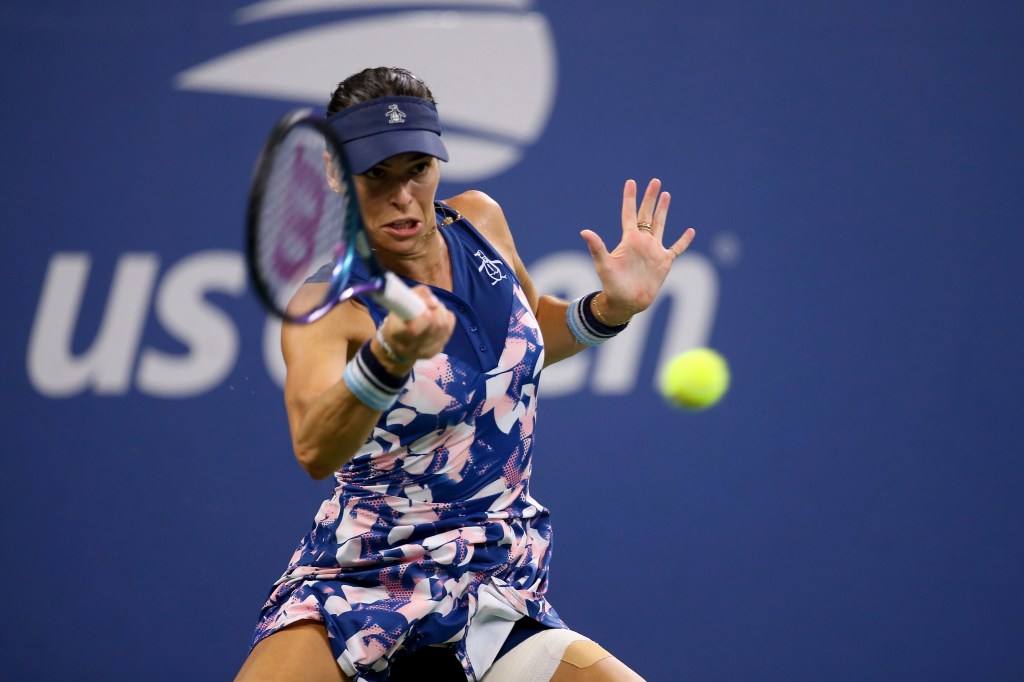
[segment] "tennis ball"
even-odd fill
[[[692,410],[701,410],[711,406],[718,402],[727,390],[730,382],[730,373],[728,365],[723,356],[710,348],[697,348],[679,354],[666,364],[660,376],[660,389],[663,396],[672,405]]]

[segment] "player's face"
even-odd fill
[[[439,182],[439,164],[435,157],[419,153],[404,153],[387,159],[354,179],[365,224],[372,241],[380,248],[399,253],[421,250],[420,240],[434,229],[436,222],[433,204]]]

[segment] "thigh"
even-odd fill
[[[571,630],[561,629],[547,629],[524,640],[496,661],[483,677],[483,682],[519,682],[524,679],[549,682],[644,682],[642,678],[596,643]]]
[[[644,682],[642,678],[623,663],[603,650],[599,653],[593,650],[594,643],[586,640],[579,640],[568,645],[563,658],[549,682]]]
[[[265,638],[254,647],[236,677],[234,682],[351,682],[342,672],[335,660],[329,644],[326,630],[322,624],[314,621],[304,621],[285,628]]]

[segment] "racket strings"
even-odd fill
[[[295,296],[300,287],[325,266],[333,264],[346,250],[343,227],[349,198],[346,183],[336,181],[337,192],[328,182],[324,158],[325,142],[321,133],[310,126],[297,126],[288,130],[266,160],[264,189],[261,197],[255,232],[256,246],[255,250],[257,274],[274,310],[289,317],[301,317],[324,305],[330,292],[323,286],[323,297]],[[330,281],[329,272],[316,277],[316,281]],[[341,177],[336,165],[332,173],[336,179]]]

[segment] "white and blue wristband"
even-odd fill
[[[628,327],[628,322],[615,326],[610,326],[601,322],[593,312],[591,305],[593,299],[599,292],[593,292],[585,296],[576,299],[569,304],[566,315],[569,330],[577,340],[586,345],[591,346],[599,345],[612,338]]]
[[[355,397],[369,407],[381,411],[386,410],[394,404],[408,380],[409,374],[397,376],[388,371],[373,353],[370,347],[371,341],[366,341],[352,359],[346,366],[343,377],[346,385]]]

